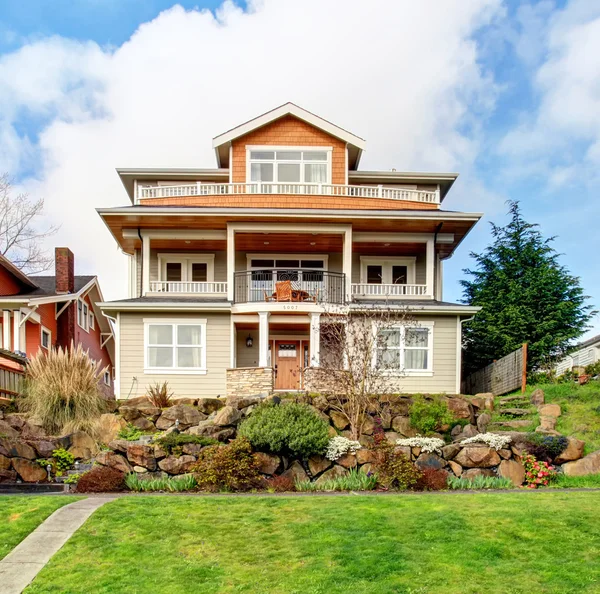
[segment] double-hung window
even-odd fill
[[[80,298],[77,302],[77,320],[80,327],[86,331],[89,331],[89,309],[87,303]]]
[[[44,349],[49,350],[51,347],[51,333],[48,329],[43,326],[41,328],[41,345]]]
[[[166,373],[206,373],[206,320],[145,320],[145,369],[147,373],[157,372]]]
[[[248,182],[256,182],[282,184],[329,184],[331,177],[331,149],[326,147],[322,148],[306,149],[287,148],[275,150],[269,147],[248,149]]]
[[[422,323],[413,327],[402,326],[381,330],[377,346],[377,353],[376,366],[383,371],[396,372],[405,372],[409,374],[430,373],[433,369],[433,323]]]

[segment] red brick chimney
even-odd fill
[[[75,288],[74,277],[74,255],[69,248],[62,247],[57,247],[55,250],[55,264],[56,292],[59,294],[73,293]]]

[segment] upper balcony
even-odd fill
[[[204,197],[227,197],[244,196],[255,197],[260,195],[273,196],[315,196],[337,198],[396,201],[389,206],[402,208],[402,203],[416,203],[430,208],[440,206],[440,189],[429,191],[379,185],[351,185],[316,183],[271,183],[263,182],[241,183],[204,183],[199,181],[194,183],[182,185],[156,185],[150,186],[138,185],[136,203],[142,205],[157,205],[172,204],[193,205],[185,198]],[[348,207],[357,205],[349,202]]]

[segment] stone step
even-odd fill
[[[488,427],[488,431],[495,427],[508,427],[514,429],[520,429],[531,426],[532,422],[527,420],[509,420],[505,421],[497,421],[492,424]]]
[[[526,401],[528,400],[523,396],[521,395],[517,395],[515,396],[503,397],[498,400],[499,404],[508,403],[512,403],[519,400]]]
[[[498,411],[502,415],[508,415],[513,417],[517,417],[529,415],[534,413],[535,411],[531,409],[519,408],[504,408]]]

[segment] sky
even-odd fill
[[[600,275],[596,274],[600,239],[596,227],[600,212],[597,199],[600,158],[600,0],[443,0],[273,0],[178,2],[156,0],[0,0],[0,172],[10,173],[17,190],[45,200],[45,224],[61,225],[47,246],[67,245],[75,252],[77,274],[98,274],[106,299],[126,297],[126,261],[94,209],[129,204],[115,167],[216,167],[210,139],[218,134],[289,100],[368,140],[360,168],[460,172],[460,177],[443,204],[445,209],[482,212],[485,216],[445,265],[444,299],[459,301],[464,268],[474,265],[469,252],[481,252],[490,241],[490,222],[506,223],[507,200],[520,200],[525,219],[539,224],[543,235],[554,238],[563,264],[579,277],[592,306],[600,306]],[[600,332],[600,317],[596,316],[588,335]]]

